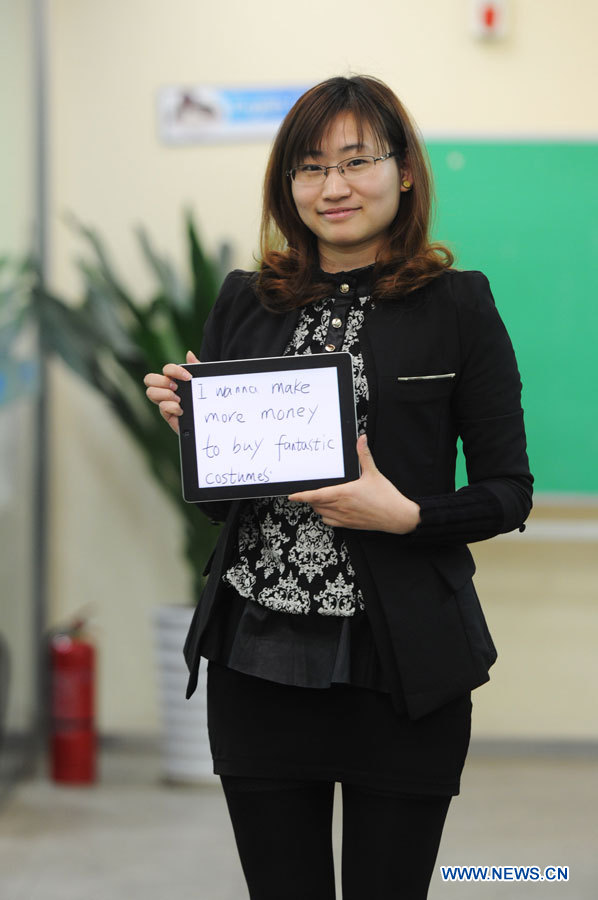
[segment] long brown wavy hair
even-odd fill
[[[316,85],[301,96],[286,116],[277,134],[270,156],[264,181],[261,232],[261,264],[256,286],[261,302],[271,310],[283,311],[305,305],[330,294],[330,283],[320,274],[317,238],[300,219],[292,195],[291,180],[286,173],[304,160],[309,150],[320,145],[324,134],[338,115],[349,112],[354,116],[360,142],[366,128],[370,129],[382,153],[394,150],[399,168],[408,164],[412,177],[412,188],[401,196],[398,212],[378,253],[374,269],[373,296],[379,300],[394,298],[418,288],[450,267],[454,260],[452,252],[444,245],[431,243],[429,237],[432,191],[431,177],[426,152],[415,126],[403,105],[387,85],[372,76],[333,77]]]

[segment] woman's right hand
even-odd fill
[[[146,394],[149,400],[157,405],[162,416],[175,433],[179,434],[179,425],[178,418],[182,413],[179,394],[177,394],[178,386],[174,379],[183,380],[190,380],[192,376],[187,370],[180,365],[169,363],[163,367],[162,374],[154,373],[149,373],[143,378],[146,386]],[[192,351],[187,351],[186,356],[186,361],[189,365],[201,362]]]

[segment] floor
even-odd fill
[[[42,774],[15,787],[0,811],[0,898],[10,900],[248,900],[220,784],[189,787],[171,786],[161,783],[158,757],[150,749],[119,747],[102,751],[100,783],[91,788],[56,786]],[[486,900],[533,897],[537,900],[593,900],[598,894],[598,755],[590,750],[576,755],[556,750],[548,754],[472,746],[460,794],[451,806],[429,900],[453,897]],[[504,865],[569,866],[569,880],[565,883],[442,883],[439,865]],[[338,795],[334,827],[336,853],[340,845]]]

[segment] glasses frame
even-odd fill
[[[400,151],[389,151],[387,154],[377,157],[372,156],[368,154],[363,154],[348,158],[341,161],[337,164],[327,166],[314,163],[309,165],[313,165],[324,171],[324,177],[321,181],[315,180],[313,184],[323,184],[327,177],[329,169],[337,169],[341,176],[345,178],[344,165],[355,159],[361,159],[366,158],[374,160],[374,166],[379,161],[384,161],[398,155]],[[300,165],[291,169],[287,170],[285,174],[289,178],[295,183],[295,174]],[[303,182],[304,185],[310,182]]]

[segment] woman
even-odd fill
[[[496,653],[471,580],[475,566],[466,544],[521,527],[531,508],[531,488],[520,399],[520,382],[512,347],[482,273],[454,271],[450,251],[429,241],[430,183],[423,150],[405,109],[387,86],[372,77],[331,78],[305,93],[285,118],[272,149],[265,180],[260,272],[229,274],[206,326],[201,361],[350,350],[353,360],[362,477],[346,484],[282,497],[204,505],[212,519],[225,521],[185,647],[190,673],[188,696],[195,688],[200,657],[207,658],[209,731],[215,771],[221,776],[251,900],[331,900],[335,896],[331,835],[334,782],[343,784],[343,899],[426,898],[450,797],[456,794],[470,736],[471,690],[486,681]],[[146,375],[147,394],[175,432],[181,410],[175,380],[190,377],[180,365],[167,364],[162,373]],[[455,492],[456,437],[462,437],[470,485]]]

